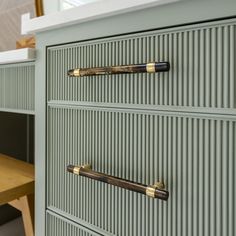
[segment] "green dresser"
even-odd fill
[[[36,236],[58,236],[102,235],[125,236],[234,236],[236,232],[235,224],[236,214],[236,174],[236,78],[236,18],[230,18],[183,25],[173,26],[146,30],[140,27],[139,32],[126,32],[130,26],[124,26],[124,30],[116,29],[118,34],[106,32],[105,20],[70,26],[38,33],[38,49],[40,53],[36,65],[36,142]],[[67,172],[67,165],[83,165],[88,163],[92,165],[92,170],[150,186],[158,181],[163,181],[170,196],[167,201],[156,199],[131,191]],[[145,73],[74,77],[67,76],[67,71],[74,68],[86,68],[147,63],[154,61],[169,61],[171,71],[162,73]],[[110,18],[118,24],[120,19]]]
[[[236,20],[208,23],[108,38],[51,47],[47,47],[47,115],[46,204],[49,213],[53,212],[81,225],[103,235],[137,236],[150,235],[196,235],[233,236],[235,232],[234,222],[235,218],[235,193],[236,119],[235,104],[236,100],[235,69],[235,46]],[[94,170],[147,185],[160,181],[164,182],[171,196],[166,202],[89,179],[69,174],[65,169],[68,164],[81,165],[91,163]],[[79,78],[69,78],[66,73],[69,69],[78,67],[82,68],[128,64],[135,64],[150,61],[170,61],[171,71],[167,73],[120,75],[87,76]],[[51,229],[50,221],[54,218],[49,217],[47,236],[59,235]],[[65,222],[61,219],[52,225],[64,227]],[[84,235],[76,231],[73,235]]]

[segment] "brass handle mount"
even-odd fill
[[[76,175],[78,175],[90,178],[99,181],[119,187],[136,192],[143,194],[150,197],[159,199],[163,200],[167,200],[169,196],[169,192],[163,189],[165,188],[165,187],[163,182],[158,182],[153,185],[147,185],[138,183],[124,179],[99,172],[93,171],[90,164],[78,166],[72,165],[68,165],[67,167],[67,171]]]

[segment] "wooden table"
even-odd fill
[[[34,236],[34,166],[25,162],[14,159],[8,156],[4,155],[0,153],[0,205],[7,203],[21,211],[24,224],[25,232],[26,236]]]

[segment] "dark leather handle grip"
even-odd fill
[[[115,74],[136,73],[147,73],[164,72],[169,71],[170,67],[169,62],[150,62],[152,63],[140,64],[126,65],[116,66],[104,67],[84,68],[80,68],[72,69],[68,71],[68,76],[78,77],[83,76],[105,75],[111,74]]]
[[[67,171],[74,174],[90,178],[99,181],[119,187],[146,195],[153,198],[157,198],[163,200],[167,200],[169,196],[169,192],[163,189],[164,187],[165,186],[161,183],[157,183],[156,185],[146,185],[134,182],[120,178],[94,171],[91,169],[91,165],[77,166],[72,165],[68,165],[67,167]]]

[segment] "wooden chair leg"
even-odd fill
[[[34,195],[28,195],[20,198],[21,208],[22,216],[24,225],[25,233],[26,236],[33,236],[34,234]]]

